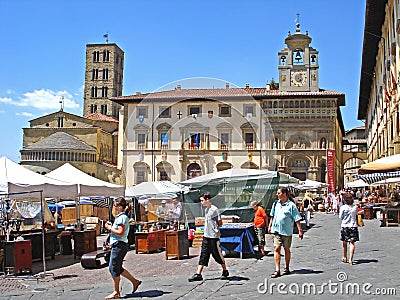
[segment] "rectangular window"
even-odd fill
[[[249,144],[253,144],[254,139],[253,138],[253,133],[245,133],[245,141],[246,145]]]
[[[228,105],[221,105],[220,108],[219,116],[224,117],[230,117],[231,115],[231,107]]]
[[[161,145],[163,146],[168,145],[168,133],[161,133]]]
[[[221,144],[224,145],[228,146],[229,144],[229,133],[221,133]]]
[[[103,80],[108,80],[108,73],[109,75],[108,71],[110,70],[106,69],[103,69]]]
[[[108,96],[108,87],[102,87],[102,96],[103,98],[107,98]]]
[[[138,142],[138,149],[145,149],[146,147],[146,134],[144,133],[139,133],[137,134]]]
[[[251,113],[251,117],[255,117],[255,106],[253,105],[244,105],[244,115],[245,117],[250,116]]]
[[[109,57],[110,51],[106,50],[104,50],[103,53],[103,62],[107,62],[109,61]]]
[[[189,148],[192,149],[196,149],[200,148],[201,140],[201,134],[199,133],[191,133],[190,135],[189,144]]]
[[[101,105],[101,114],[106,115],[107,115],[107,105]]]
[[[94,51],[93,54],[93,62],[99,62],[100,54],[100,52],[98,51]]]
[[[220,136],[220,149],[227,150],[229,148],[230,138],[230,134],[228,133],[221,133]]]
[[[92,80],[97,80],[98,78],[98,69],[93,69],[92,72]]]
[[[197,105],[192,105],[194,106],[189,106],[188,108],[188,112],[189,116],[197,115],[195,116],[199,117],[201,113],[201,106]]]
[[[141,184],[139,183],[145,182],[145,171],[141,170],[137,170],[136,173],[136,184]]]
[[[146,107],[137,107],[136,112],[136,117],[139,118],[139,116],[143,116],[144,118],[148,118],[148,108]]]
[[[162,118],[170,118],[171,116],[170,107],[166,107],[162,106],[159,109],[159,117]]]

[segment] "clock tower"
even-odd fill
[[[300,25],[298,21],[296,23],[296,31],[293,35],[289,32],[287,37],[285,40],[286,47],[278,53],[278,58],[279,62],[278,66],[279,74],[279,90],[285,92],[314,92],[319,91],[318,76],[318,51],[311,47],[310,48],[311,39],[308,35],[308,31],[304,35],[300,31]]]

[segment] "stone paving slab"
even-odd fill
[[[260,259],[251,258],[241,259],[236,257],[226,258],[227,265],[230,272],[230,280],[219,280],[220,266],[211,260],[210,265],[203,272],[204,281],[191,283],[186,280],[196,271],[198,260],[199,248],[190,248],[191,257],[180,261],[174,260],[165,261],[165,252],[149,254],[137,254],[132,251],[128,253],[124,266],[144,282],[137,293],[129,294],[132,287],[127,280],[122,279],[122,292],[126,299],[264,299],[272,297],[276,299],[344,299],[348,298],[367,299],[389,299],[400,298],[400,251],[400,227],[379,227],[379,220],[365,220],[365,227],[360,228],[360,242],[356,243],[355,265],[351,266],[341,262],[342,250],[339,234],[340,221],[336,215],[316,213],[311,221],[313,227],[306,231],[304,240],[299,240],[297,236],[293,237],[291,266],[292,274],[275,279],[269,278],[275,268],[272,253]],[[106,267],[96,270],[85,270],[76,262],[71,265],[52,269],[55,278],[40,281],[32,280],[19,280],[10,282],[6,279],[1,279],[0,284],[10,285],[0,290],[0,299],[88,299],[93,300],[102,299],[112,292],[112,282]],[[345,291],[329,291],[327,283],[332,283],[342,287],[367,284],[372,287],[367,291],[371,294],[351,295]],[[376,295],[377,289],[392,293],[394,288],[397,295]],[[313,284],[317,287],[315,293],[306,290]],[[269,236],[267,250],[272,250],[271,240]],[[277,285],[285,286],[284,290],[278,291]],[[300,294],[302,286],[306,291]],[[300,292],[295,294],[297,286]]]

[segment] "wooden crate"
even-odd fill
[[[64,226],[71,224],[76,223],[76,208],[74,207],[67,207],[62,209],[62,222]],[[80,218],[81,220],[86,218],[87,217],[93,216],[93,206],[90,204],[82,204],[84,205],[80,205]]]

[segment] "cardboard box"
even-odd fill
[[[205,218],[203,217],[196,217],[195,220],[195,226],[204,226],[205,224]]]

